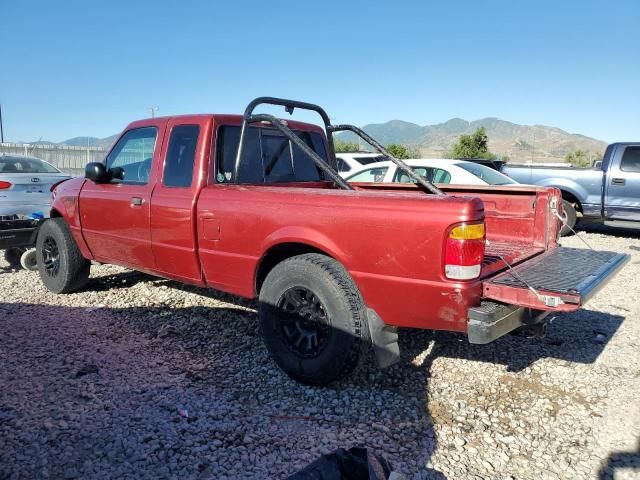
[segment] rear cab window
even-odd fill
[[[635,172],[640,172],[640,146],[630,146],[625,149],[621,163],[620,169],[624,171]]]
[[[317,167],[313,160],[287,138],[278,131],[271,128],[249,126],[247,131],[237,178],[234,178],[235,161],[240,139],[240,126],[224,125],[218,128],[216,144],[216,179],[218,183],[266,184],[293,182],[316,182],[325,180],[324,172]],[[322,135],[316,132],[296,131],[294,132],[327,163],[327,154]]]

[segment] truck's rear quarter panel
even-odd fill
[[[429,323],[432,327],[464,331],[464,308],[470,299],[477,300],[480,287],[445,282],[443,275],[443,233],[454,223],[480,221],[483,217],[482,204],[477,199],[444,197],[386,192],[349,192],[331,189],[253,186],[216,185],[205,188],[201,194],[198,207],[199,216],[215,215],[214,228],[202,227],[199,240],[201,260],[208,283],[218,288],[249,297],[257,294],[253,288],[258,264],[263,256],[279,245],[294,243],[309,245],[337,259],[352,275],[369,307],[375,309],[386,322],[400,325],[417,326],[424,321],[424,311],[435,312]],[[458,295],[460,287],[477,292],[466,296]]]
[[[202,191],[198,206],[198,217],[210,217],[199,224],[199,251],[207,283],[217,288],[248,297],[255,296],[254,284],[259,261],[275,246],[292,243],[309,245],[335,258],[346,267],[357,284],[368,307],[374,309],[386,323],[399,326],[460,331],[466,331],[468,309],[481,301],[482,280],[452,282],[445,278],[443,270],[443,245],[451,225],[464,222],[471,223],[486,220],[490,253],[494,241],[504,257],[516,263],[555,244],[547,205],[554,190],[522,187],[506,194],[507,189],[459,188],[454,195],[443,197],[419,193],[412,187],[391,188],[362,184],[361,191],[349,192],[334,189],[256,186],[212,185]],[[494,262],[484,267],[483,276],[505,268],[504,264]]]

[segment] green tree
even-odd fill
[[[355,153],[359,151],[359,146],[357,143],[347,142],[335,138],[334,143],[335,153]]]
[[[565,161],[573,166],[582,168],[591,167],[596,160],[600,159],[597,154],[583,150],[579,149],[572,152],[567,153],[565,157]]]
[[[405,145],[399,144],[388,144],[385,148],[390,154],[399,159],[419,158],[421,154],[418,149],[409,147]]]
[[[472,135],[460,135],[458,141],[449,153],[447,157],[454,158],[476,158],[493,159],[497,156],[490,152],[488,148],[488,137],[484,127],[480,127]]]

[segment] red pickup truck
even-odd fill
[[[267,348],[280,367],[295,380],[310,384],[325,384],[352,372],[365,346],[372,345],[382,368],[398,360],[397,327],[445,330],[466,333],[471,343],[487,343],[520,327],[544,327],[548,313],[576,310],[628,261],[628,255],[558,247],[562,202],[558,189],[532,186],[493,187],[432,185],[383,148],[363,131],[351,125],[331,125],[323,108],[307,103],[264,97],[252,101],[243,115],[194,115],[147,119],[129,124],[103,162],[87,164],[86,177],[66,181],[55,189],[50,219],[41,226],[36,242],[40,277],[48,289],[57,293],[71,292],[85,286],[92,261],[115,264],[181,282],[217,289],[248,298],[257,298],[261,326]],[[346,129],[356,133],[397,164],[416,184],[346,184],[337,173],[332,134]],[[324,128],[253,112],[259,104],[281,105],[291,114],[295,108],[315,111],[322,117]]]

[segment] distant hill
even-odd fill
[[[489,117],[473,121],[455,118],[439,124],[422,126],[401,120],[394,120],[381,124],[369,124],[362,127],[365,131],[384,144],[393,143],[400,143],[418,148],[424,157],[441,157],[449,151],[460,135],[473,133],[477,128],[485,127],[489,140],[490,150],[499,155],[506,155],[514,162],[534,160],[538,162],[553,162],[562,161],[567,153],[577,149],[582,149],[602,155],[607,144],[602,141],[581,135],[569,133],[559,128],[540,125],[522,125],[495,118]],[[338,136],[341,140],[357,142],[355,135],[351,133],[343,133]]]
[[[470,121],[455,117],[443,123],[423,126],[400,120],[392,120],[385,123],[364,125],[363,129],[383,144],[399,143],[418,148],[424,157],[442,157],[448,152],[461,134],[470,134],[480,127],[485,127],[489,138],[489,146],[491,151],[501,156],[506,155],[514,162],[530,161],[543,162],[554,162],[563,161],[566,153],[579,149],[602,155],[607,144],[602,141],[578,134],[569,133],[559,128],[540,125],[522,125],[491,117]],[[86,147],[87,145],[107,148],[114,142],[118,134],[104,138],[88,137],[75,137],[58,143],[66,145]],[[358,142],[354,134],[347,132],[337,135],[340,140]],[[35,143],[47,144],[52,142],[40,141]]]
[[[117,134],[105,138],[89,137],[75,137],[58,143],[71,146],[79,146],[84,147],[88,146],[109,147],[117,137]]]

